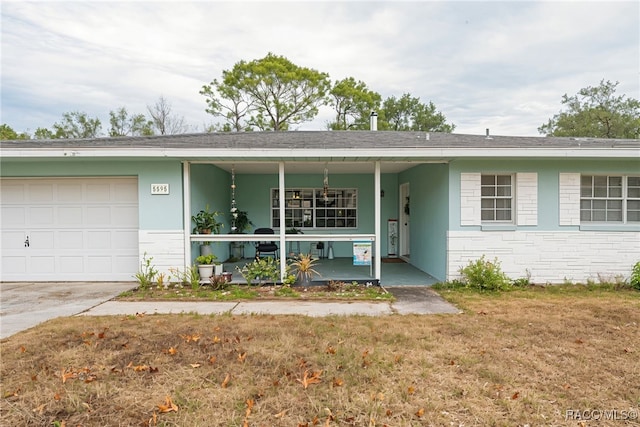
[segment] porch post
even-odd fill
[[[191,245],[190,234],[191,219],[190,182],[190,162],[186,161],[183,161],[183,216],[184,238],[184,267],[186,268],[191,265]]]
[[[279,235],[280,263],[280,278],[282,282],[286,277],[286,257],[287,251],[285,237],[286,232],[285,223],[285,207],[284,203],[285,197],[285,164],[281,161],[279,165],[279,226],[280,230]]]
[[[380,195],[381,187],[380,179],[381,181],[380,168],[380,161],[375,161],[374,184],[374,195],[375,205],[374,209],[375,213],[374,225],[375,229],[375,235],[374,250],[375,256],[374,260],[375,264],[375,280],[376,278],[379,282],[381,278],[381,199]]]

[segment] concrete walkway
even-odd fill
[[[99,316],[108,315],[163,314],[196,313],[204,315],[217,314],[232,314],[236,315],[255,314],[283,315],[294,314],[316,317],[336,315],[342,316],[357,315],[377,316],[390,315],[460,313],[458,309],[447,302],[431,289],[423,286],[391,287],[386,289],[396,297],[394,303],[358,301],[349,302],[275,301],[214,302],[150,301],[133,302],[129,301],[114,301],[113,298],[125,291],[136,287],[136,283],[104,283],[0,283],[0,338],[4,338],[37,325],[47,320],[62,316],[85,315]]]

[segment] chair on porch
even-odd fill
[[[278,254],[279,250],[278,245],[273,241],[259,241],[255,243],[256,254],[256,258],[260,258],[261,255],[265,253],[268,254],[273,253],[274,258],[278,258]],[[269,228],[259,228],[254,231],[254,234],[269,235],[275,235],[274,229]]]

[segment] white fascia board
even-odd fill
[[[506,148],[492,147],[480,148],[476,147],[470,148],[459,147],[453,148],[417,148],[339,149],[256,149],[240,150],[236,148],[230,149],[137,149],[102,149],[98,148],[52,149],[43,148],[0,151],[0,158],[72,158],[76,157],[91,158],[107,157],[112,158],[178,158],[183,159],[214,158],[219,159],[244,157],[269,160],[280,159],[333,158],[369,160],[383,159],[412,158],[420,159],[429,158],[517,158],[609,158],[640,159],[640,148],[620,148],[612,149],[608,147],[596,148]]]

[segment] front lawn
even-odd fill
[[[444,290],[440,293],[463,309],[463,314],[439,315],[324,317],[253,315],[202,316],[193,314],[60,318],[2,340],[0,419],[5,426],[100,426],[111,425],[146,426],[453,426],[596,425],[591,420],[574,421],[575,416],[617,416],[617,421],[601,419],[597,425],[636,425],[640,401],[640,293],[634,290],[529,288],[501,293],[481,293],[464,290]]]

